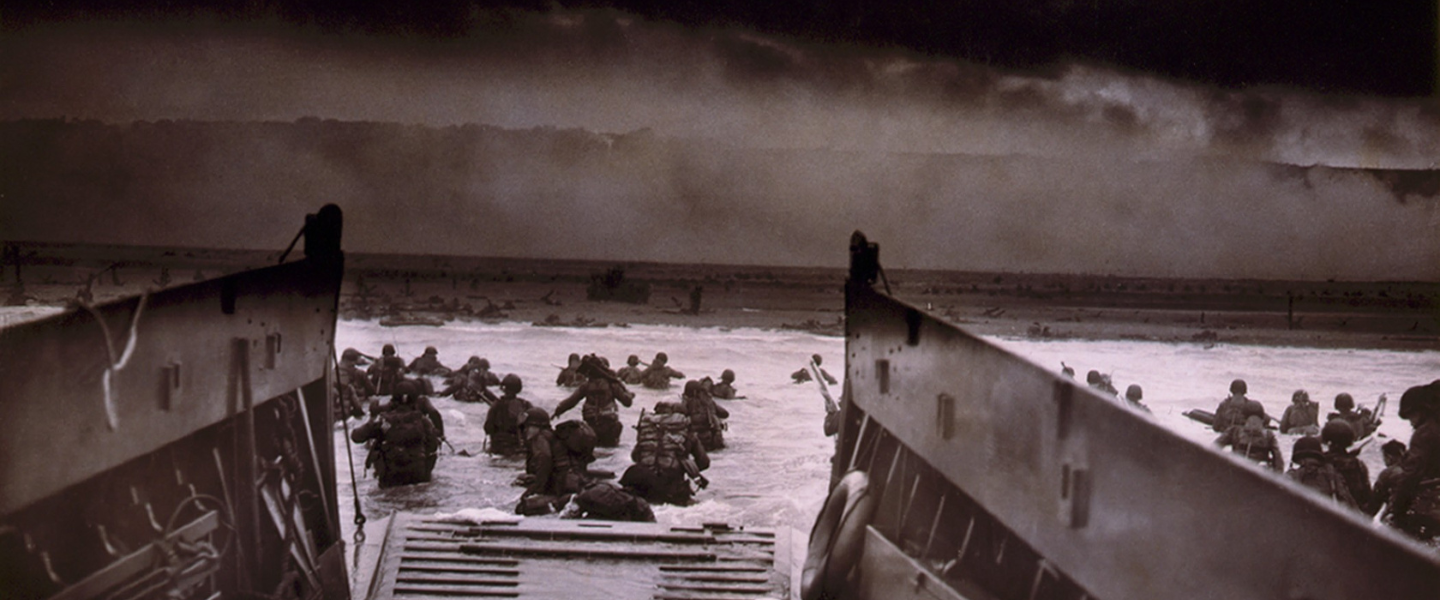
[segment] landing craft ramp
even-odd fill
[[[559,600],[590,598],[677,600],[735,600],[789,597],[789,538],[766,529],[732,527],[728,525],[670,526],[646,523],[528,518],[516,521],[449,521],[402,512],[393,517],[367,598],[551,598]]]
[[[864,471],[879,502],[858,536],[865,540],[856,568],[841,589],[816,590],[807,583],[806,595],[879,598],[1081,598],[1149,600],[1159,598],[1294,599],[1407,598],[1432,600],[1440,595],[1440,555],[1386,528],[1375,528],[1361,514],[1340,508],[1313,492],[1236,457],[1185,440],[1148,418],[887,294],[876,247],[857,232],[852,242],[851,270],[846,286],[846,380],[834,481],[848,470]]]

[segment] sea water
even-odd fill
[[[741,399],[716,401],[730,412],[725,449],[712,454],[708,488],[698,492],[691,507],[655,506],[658,522],[669,524],[720,522],[790,531],[807,532],[826,495],[833,439],[823,435],[824,404],[816,383],[794,384],[789,374],[805,366],[813,353],[821,355],[828,372],[843,378],[844,339],[793,331],[655,326],[592,328],[537,327],[520,323],[467,323],[433,327],[383,327],[368,321],[342,321],[336,344],[377,356],[383,344],[393,344],[407,361],[434,345],[443,364],[459,368],[472,354],[487,358],[497,374],[515,373],[525,381],[521,396],[550,411],[573,390],[555,385],[556,376],[570,353],[599,353],[618,369],[632,353],[648,363],[658,351],[668,353],[670,365],[694,380],[733,369]],[[994,338],[995,343],[1045,368],[1059,372],[1063,363],[1076,369],[1080,382],[1091,369],[1110,375],[1119,390],[1134,382],[1144,387],[1144,400],[1160,424],[1199,444],[1211,444],[1217,434],[1181,414],[1191,408],[1213,410],[1236,377],[1248,381],[1249,396],[1263,403],[1269,415],[1281,415],[1295,389],[1305,389],[1328,412],[1337,393],[1349,392],[1359,404],[1373,406],[1382,392],[1391,400],[1377,439],[1409,440],[1410,426],[1394,415],[1403,389],[1440,378],[1440,351],[1384,351],[1122,341],[1039,340]],[[372,519],[401,509],[428,513],[487,508],[511,512],[522,491],[511,483],[524,469],[523,460],[491,457],[483,452],[486,405],[432,398],[444,417],[447,441],[430,483],[382,490],[371,473],[362,474],[365,449],[350,448],[359,480],[352,489],[343,430],[335,435],[343,524],[352,522],[351,489],[358,491],[362,510]],[[634,406],[620,409],[626,428],[618,449],[598,449],[594,468],[621,474],[629,464],[638,416],[657,402],[679,400],[682,382],[666,391],[634,387]],[[1376,442],[1361,454],[1374,476],[1382,466]],[[1281,436],[1287,461],[1293,438]],[[580,418],[578,406],[559,419]]]

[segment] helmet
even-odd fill
[[[816,365],[820,365],[822,363],[822,359],[821,355],[817,354],[813,354],[811,358]]]
[[[571,364],[575,364],[577,363],[582,359],[578,353],[573,353],[568,356],[568,362]]]
[[[507,393],[517,394],[522,390],[523,386],[521,378],[517,375],[512,373],[513,374],[508,374],[503,378],[500,386],[502,390]]]
[[[1350,423],[1343,419],[1335,418],[1326,423],[1322,429],[1321,438],[1325,443],[1342,448],[1350,446],[1354,441],[1356,436],[1356,432]]]
[[[348,348],[343,351],[342,356],[342,360],[356,360],[360,357],[360,353],[356,349],[352,348]]]
[[[637,355],[631,354],[627,359],[627,365],[632,366],[632,367],[638,365],[639,359]]]
[[[489,361],[483,358],[479,358],[476,362],[476,366],[479,368],[488,370],[491,366]]]
[[[1248,401],[1243,404],[1240,411],[1243,418],[1244,417],[1256,416],[1264,420],[1265,414],[1263,405],[1255,401]]]
[[[479,356],[473,355],[468,359],[467,364],[471,365],[478,364],[482,360]]]
[[[382,349],[382,355],[388,356],[392,356],[396,354],[395,347],[391,344],[385,344]]]
[[[663,352],[658,352],[651,364],[665,364],[668,360],[668,356]]]
[[[1132,384],[1127,387],[1125,394],[1126,399],[1133,401],[1138,401],[1142,399],[1143,394],[1141,386],[1137,384]]]
[[[1292,396],[1292,402],[1296,403],[1300,403],[1304,402],[1309,401],[1309,395],[1305,390],[1301,389],[1302,390],[1296,390]]]
[[[531,407],[524,413],[524,417],[519,423],[525,426],[530,426],[544,428],[550,428],[550,418],[545,409],[538,407]]]
[[[1320,440],[1312,436],[1305,436],[1296,441],[1293,448],[1292,456],[1292,460],[1297,462],[1303,458],[1307,457],[1322,459],[1324,458],[1322,445]]]
[[[720,378],[722,382],[726,382],[726,383],[734,381],[735,375],[733,371],[729,369],[725,369],[722,373]]]
[[[1347,393],[1341,393],[1336,396],[1334,402],[1335,409],[1346,411],[1354,409],[1355,403],[1352,396]]]
[[[691,380],[686,382],[684,389],[683,396],[688,397],[699,397],[703,391],[703,387],[700,381],[695,380]]]
[[[1383,455],[1403,456],[1406,452],[1406,444],[1397,440],[1390,440],[1380,447]]]
[[[1248,390],[1246,383],[1243,379],[1236,379],[1232,381],[1229,389],[1232,394],[1245,394]]]
[[[1403,419],[1409,419],[1419,416],[1421,412],[1433,412],[1440,401],[1440,380],[1427,385],[1411,387],[1403,393],[1400,402],[1398,414]]]
[[[392,396],[396,397],[407,396],[416,396],[420,394],[420,385],[416,382],[408,379],[397,382],[394,386],[392,392]]]
[[[1087,373],[1086,380],[1088,384],[1095,384],[1101,382],[1101,376],[1098,370],[1091,370]]]
[[[433,346],[426,346],[424,353],[426,355],[438,355],[438,350]]]

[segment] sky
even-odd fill
[[[478,123],[507,129],[574,128],[609,136],[642,135],[723,150],[707,158],[659,157],[638,176],[668,180],[645,193],[682,196],[704,186],[706,223],[677,222],[673,213],[649,222],[631,201],[633,184],[554,165],[532,166],[531,179],[564,180],[576,206],[604,207],[599,225],[627,231],[623,246],[586,234],[586,223],[523,231],[480,244],[425,200],[386,200],[413,217],[403,228],[350,209],[347,250],[727,263],[843,266],[849,230],[867,229],[897,267],[1175,276],[1437,280],[1440,274],[1440,207],[1433,172],[1411,187],[1355,173],[1352,169],[1440,170],[1440,106],[1436,93],[1434,27],[1396,28],[1383,20],[1434,14],[1402,2],[1378,14],[1270,2],[1276,16],[1223,4],[1203,15],[1189,4],[1167,13],[1126,1],[999,3],[974,1],[906,11],[872,3],[792,4],[788,11],[740,2],[702,11],[690,3],[551,4],[545,9],[443,1],[432,11],[367,12],[343,3],[311,2],[301,9],[254,4],[243,10],[168,3],[149,11],[70,2],[0,20],[0,120],[39,118],[95,119],[109,123],[169,120],[290,122],[307,117],[441,127]],[[0,197],[0,237],[85,240],[103,234],[25,198]],[[486,188],[474,191],[476,206],[522,214],[537,206],[522,194]],[[214,246],[246,246],[266,224],[285,217],[247,219],[213,235]],[[144,225],[148,205],[124,205],[136,224],[119,232],[121,241],[167,240]],[[748,151],[779,153],[774,161],[734,159]],[[0,168],[0,187],[24,175]]]

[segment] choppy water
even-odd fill
[[[386,328],[372,322],[342,321],[336,344],[376,355],[383,344],[392,342],[407,361],[428,346],[437,346],[443,363],[456,368],[473,354],[489,358],[495,373],[516,373],[526,382],[521,397],[552,410],[571,390],[554,385],[555,375],[570,353],[600,353],[618,367],[632,353],[647,361],[659,350],[668,353],[671,365],[694,379],[733,368],[743,400],[718,401],[731,412],[726,449],[713,454],[709,489],[697,493],[697,504],[687,507],[656,506],[657,519],[664,524],[716,521],[807,531],[825,496],[833,441],[822,434],[823,403],[814,383],[793,384],[788,376],[817,352],[826,359],[826,369],[842,377],[843,339],[789,331],[651,326],[595,329],[545,328],[516,323]],[[1440,351],[1406,352],[1182,344],[1129,341],[1048,341],[996,339],[1001,345],[1047,369],[1059,370],[1062,361],[1077,369],[1081,380],[1089,368],[1112,374],[1118,388],[1139,382],[1158,422],[1203,445],[1216,437],[1210,430],[1180,415],[1186,408],[1214,409],[1235,377],[1247,379],[1251,397],[1263,403],[1270,414],[1281,415],[1294,389],[1303,388],[1328,412],[1335,393],[1350,392],[1360,404],[1371,405],[1382,391],[1392,400],[1380,434],[1408,441],[1410,427],[1393,415],[1402,390],[1440,377]],[[466,508],[512,509],[522,490],[509,484],[524,468],[519,459],[497,459],[481,453],[486,406],[436,398],[434,403],[445,415],[448,441],[476,456],[459,456],[444,447],[432,483],[380,491],[372,476],[361,476],[358,487],[363,509],[371,519],[401,509],[451,512]],[[658,401],[679,399],[680,386],[660,392],[637,387],[635,405],[620,414],[629,426]],[[594,467],[620,473],[628,466],[635,431],[628,427],[617,450],[601,450]],[[343,447],[338,446],[342,523],[349,523],[351,485]],[[1371,444],[1362,456],[1375,474],[1380,467],[1378,444]],[[356,469],[363,465],[363,449],[355,448]],[[578,407],[563,418],[579,418]],[[345,443],[337,428],[336,444]]]

